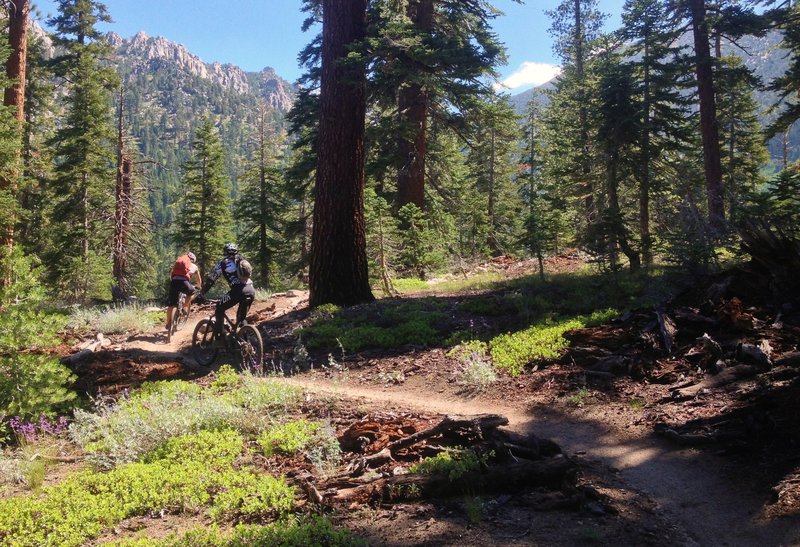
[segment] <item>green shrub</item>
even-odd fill
[[[227,429],[211,431],[201,431],[193,435],[185,435],[169,439],[165,445],[155,450],[145,458],[145,462],[151,462],[160,460],[177,464],[184,462],[190,462],[199,463],[211,469],[220,469],[232,465],[241,452],[244,441],[243,437],[236,431]]]
[[[277,478],[267,475],[260,475],[246,471],[230,471],[221,475],[216,485],[217,491],[209,514],[216,521],[237,517],[243,517],[249,519],[286,514],[292,508],[294,501],[294,490],[286,484],[282,478]]]
[[[294,491],[282,478],[259,475],[248,469],[236,469],[231,465],[244,446],[241,437],[230,431],[200,433],[173,439],[153,455],[150,461],[125,464],[108,472],[86,471],[70,476],[58,485],[44,487],[40,496],[21,496],[0,500],[0,544],[20,546],[56,545],[63,546],[82,545],[125,518],[164,511],[196,511],[208,506],[210,516],[216,520],[261,517],[285,514],[293,505]],[[213,455],[207,461],[196,461],[191,453],[204,449]]]
[[[257,442],[265,456],[270,457],[275,453],[292,454],[305,448],[312,443],[322,424],[303,419],[276,426],[264,432],[258,437]]]
[[[63,365],[58,360],[45,355],[33,354],[18,354],[14,355],[0,355],[0,424],[5,424],[7,419],[16,416],[26,420],[37,418],[41,415],[53,416],[59,413],[64,413],[70,409],[76,400],[76,394],[67,388],[75,380],[75,376]],[[0,432],[2,437],[7,428]]]
[[[464,449],[452,449],[441,452],[434,457],[424,459],[418,463],[410,466],[409,470],[414,473],[444,475],[452,482],[468,472],[480,470],[481,461],[476,454],[472,450]]]
[[[358,351],[365,348],[393,348],[411,344],[415,345],[430,346],[442,342],[443,334],[436,326],[447,316],[440,310],[443,306],[428,302],[414,302],[392,303],[380,302],[357,314],[341,312],[332,317],[317,317],[310,326],[298,330],[296,334],[303,339],[308,349],[325,349],[334,350],[342,348],[347,351]]]
[[[241,380],[239,375],[232,366],[228,364],[224,364],[216,372],[214,379],[210,385],[211,390],[217,392],[229,391],[241,385]]]
[[[35,419],[42,415],[50,416],[70,410],[76,399],[75,393],[67,389],[75,379],[74,375],[55,358],[39,353],[59,343],[58,331],[64,327],[66,320],[63,315],[49,312],[33,306],[19,305],[0,309],[0,441],[8,436],[7,420],[15,416],[23,420]]]
[[[87,454],[87,460],[106,469],[122,463],[136,461],[144,455],[162,446],[172,437],[203,430],[232,429],[247,432],[261,428],[260,423],[254,416],[267,415],[273,412],[282,412],[300,400],[300,390],[275,381],[259,379],[243,373],[240,388],[220,394],[192,383],[181,381],[160,382],[145,384],[139,392],[122,399],[117,404],[99,404],[95,413],[77,410],[69,432],[72,438]]]
[[[536,325],[519,332],[500,335],[492,339],[490,344],[493,363],[499,369],[505,370],[513,377],[519,376],[526,365],[538,360],[548,360],[557,359],[568,344],[563,335],[566,331],[599,324],[618,314],[613,308],[594,312],[588,316],[579,316],[573,319],[560,321],[552,324],[548,323]]]

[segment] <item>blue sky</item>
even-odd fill
[[[233,63],[248,71],[257,71],[267,66],[273,67],[281,77],[293,82],[302,73],[297,64],[297,53],[312,39],[312,32],[301,33],[303,15],[300,11],[301,0],[236,0],[229,2],[214,0],[104,0],[115,23],[101,27],[127,38],[141,31],[152,36],[161,36],[183,45],[206,62]],[[517,93],[548,80],[557,73],[556,60],[552,53],[551,39],[547,31],[551,23],[543,11],[556,7],[560,0],[527,0],[523,6],[507,0],[495,0],[494,5],[506,13],[495,21],[495,30],[508,49],[508,65],[500,67],[501,79],[507,86],[507,91]],[[599,9],[610,15],[608,27],[616,29],[624,0],[598,0]],[[44,17],[55,13],[55,0],[32,0]]]

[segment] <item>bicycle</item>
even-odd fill
[[[188,318],[191,310],[185,309],[185,303],[187,296],[185,293],[181,292],[179,295],[178,301],[174,310],[173,311],[173,315],[167,335],[167,342],[170,343],[173,334],[184,326],[188,320]]]
[[[231,321],[227,314],[224,314],[223,338],[224,349],[215,345],[216,337],[214,336],[215,316],[213,312],[209,318],[201,320],[194,329],[192,340],[192,349],[195,359],[200,365],[207,366],[211,365],[217,357],[221,348],[227,352],[235,354],[241,369],[254,371],[262,369],[264,351],[261,334],[256,327],[247,323],[245,318],[238,324]]]

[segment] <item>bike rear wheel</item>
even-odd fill
[[[244,325],[238,329],[237,336],[237,357],[242,370],[248,370],[252,372],[261,372],[263,360],[263,343],[261,335],[257,328],[251,325]]]
[[[181,329],[186,323],[188,319],[188,313],[185,309],[186,297],[185,293],[181,293],[178,302],[176,309],[176,314],[173,321],[173,332]]]
[[[192,340],[192,350],[194,357],[198,364],[205,366],[210,365],[217,358],[218,349],[213,346],[214,337],[213,333],[214,329],[214,321],[210,319],[204,319],[197,324],[194,330]]]
[[[172,316],[170,322],[170,326],[167,333],[167,342],[170,343],[173,336],[177,329],[177,323],[179,319],[180,314],[179,310],[181,309],[176,307],[172,312]]]

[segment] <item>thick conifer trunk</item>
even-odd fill
[[[706,18],[705,0],[690,0],[690,5],[696,62],[696,73],[698,89],[701,131],[709,215],[709,221],[716,226],[720,226],[725,220],[723,195],[722,176],[719,141],[719,131],[717,119],[711,56],[710,51],[708,26]]]
[[[323,0],[323,25],[319,139],[309,280],[311,307],[326,303],[350,305],[373,300],[368,280],[363,196],[364,184],[364,137],[366,102],[366,80],[364,66],[342,62],[352,44],[364,38],[366,30],[366,0]]]
[[[6,75],[11,82],[11,86],[4,90],[4,105],[15,109],[20,142],[24,117],[24,107],[26,72],[28,22],[30,7],[30,0],[12,0],[7,3],[8,23],[8,37],[11,51],[6,63]],[[7,216],[7,225],[0,227],[0,244],[6,252],[10,253],[13,248],[14,238],[14,223],[16,218],[13,211],[8,211]],[[19,168],[13,168],[8,175],[0,177],[0,192],[9,192],[15,195],[17,186],[16,179],[19,174]],[[2,276],[2,285],[7,286],[10,282],[10,272],[4,272]]]
[[[427,131],[428,93],[420,84],[413,83],[399,90],[398,107],[401,123],[405,131],[401,133],[398,139],[399,158],[401,163],[398,170],[398,193],[397,200],[399,208],[411,202],[422,210],[424,206],[424,186]],[[408,14],[419,32],[429,32],[433,21],[433,0],[410,0],[408,7]]]

